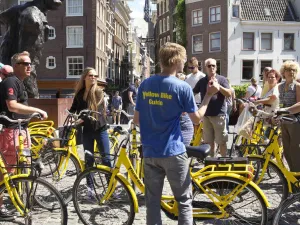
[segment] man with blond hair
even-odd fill
[[[185,81],[190,85],[192,89],[194,88],[196,84],[201,78],[205,77],[205,74],[200,71],[199,72],[198,65],[198,61],[196,57],[192,57],[188,62],[188,68],[191,73],[188,75]],[[200,104],[201,102],[201,98],[200,93],[199,93],[195,95],[195,98],[196,104]]]
[[[222,156],[226,156],[226,144],[228,137],[226,126],[226,111],[227,113],[226,98],[231,97],[231,91],[227,79],[223,76],[221,76],[216,73],[217,69],[216,60],[211,58],[210,58],[205,61],[205,65],[207,73],[206,77],[200,79],[193,90],[194,94],[200,93],[202,98],[206,95],[206,89],[207,85],[211,82],[217,81],[220,86],[219,92],[218,92],[212,97],[207,109],[205,116],[203,120],[203,138],[204,142],[210,144],[211,148],[211,156],[214,156],[215,142],[220,146],[220,151]]]
[[[194,123],[199,123],[205,112],[210,99],[219,89],[218,83],[214,81],[207,86],[207,94],[203,96],[203,100],[199,110],[195,102],[191,87],[185,82],[179,79],[175,76],[178,71],[183,71],[184,64],[186,59],[186,49],[180,45],[168,42],[160,48],[159,55],[160,64],[162,72],[143,81],[139,88],[134,116],[134,123],[140,124],[140,130],[142,138],[144,162],[145,186],[145,196],[147,212],[147,225],[162,225],[160,203],[165,175],[167,177],[174,195],[178,203],[178,224],[185,225],[193,225],[192,208],[192,198],[191,179],[189,173],[188,156],[187,156],[180,128],[180,117],[183,112],[187,112]]]

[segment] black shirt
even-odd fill
[[[5,113],[5,115],[12,119],[16,119],[29,118],[29,115],[20,114],[14,113],[9,111],[6,102],[6,100],[15,100],[19,103],[23,104],[24,105],[28,105],[28,98],[23,81],[22,81],[17,77],[13,75],[8,77],[1,82],[0,97],[1,110]],[[8,122],[7,120],[1,119],[0,122],[2,124],[6,127],[9,128],[15,128],[19,125],[17,124]],[[23,126],[27,126],[27,124],[23,124]]]
[[[226,99],[224,95],[219,91],[213,96],[212,97],[209,103],[206,111],[205,116],[213,116],[226,115]],[[208,76],[205,76],[199,80],[193,90],[193,92],[197,94],[200,93],[201,95],[201,99],[204,99],[205,94],[206,94],[208,82]],[[220,85],[225,88],[229,88],[229,86],[228,82],[225,77],[216,74],[216,78],[219,84]]]
[[[81,118],[84,120],[83,126],[84,126],[83,132],[87,132],[96,131],[101,129],[102,130],[106,128],[106,126],[107,122],[105,117],[103,114],[103,110],[104,110],[103,104],[100,104],[98,111],[99,112],[103,115],[101,116],[98,116],[98,120],[96,121],[90,119],[86,117]],[[70,112],[74,113],[74,112],[78,113],[82,110],[88,109],[88,104],[83,98],[85,90],[86,89],[81,89],[74,98],[70,111]],[[93,116],[97,119],[96,115],[90,115]]]

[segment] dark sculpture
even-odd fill
[[[24,51],[28,51],[30,53],[30,57],[32,61],[32,67],[31,76],[27,78],[24,82],[29,98],[38,98],[37,75],[36,71],[42,54],[43,44],[48,40],[49,28],[46,13],[49,10],[57,10],[62,4],[62,0],[33,0],[32,2],[28,2],[22,5],[14,6],[0,13],[0,23],[7,25],[7,30],[0,47],[0,62],[9,65],[11,64],[11,57],[16,53]]]

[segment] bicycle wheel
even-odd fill
[[[72,199],[72,191],[73,185],[78,175],[81,171],[80,165],[77,159],[72,155],[68,156],[68,151],[62,150],[52,150],[51,152],[47,152],[42,159],[43,164],[45,165],[40,176],[42,177],[54,186],[62,195],[66,203],[69,203]]]
[[[89,168],[80,174],[76,180],[74,185],[73,192],[73,201],[75,209],[80,219],[83,223],[87,225],[89,224],[94,225],[103,224],[112,224],[116,225],[121,224],[125,224],[127,225],[132,224],[135,216],[133,198],[131,194],[125,184],[117,177],[115,177],[116,184],[114,192],[110,198],[104,202],[100,204],[101,197],[106,194],[109,181],[111,174],[110,172],[97,168]],[[92,182],[88,185],[86,180],[91,179],[97,182],[97,186]],[[103,184],[100,187],[99,184]]]
[[[253,157],[249,157],[249,162],[253,162],[255,164],[259,164],[261,169],[257,171],[255,167],[254,170],[255,168],[254,174],[256,178],[254,181],[262,190],[266,196],[270,204],[270,206],[268,210],[269,219],[272,219],[282,201],[283,201],[287,198],[288,194],[288,185],[285,177],[281,171],[274,163],[270,161],[264,174],[262,173],[262,169],[264,165],[265,161],[264,159],[252,156]],[[262,180],[259,182],[260,178]],[[268,175],[271,174],[271,176]]]
[[[244,190],[229,202],[224,202],[229,204],[223,209],[226,211],[224,218],[216,219],[211,219],[205,218],[205,224],[250,224],[265,225],[267,221],[267,208],[265,203],[262,197],[258,191],[250,185],[247,185]],[[193,209],[201,209],[200,215],[213,215],[217,216],[222,214],[222,211],[217,207],[217,203],[222,208],[222,201],[229,198],[234,196],[236,192],[235,188],[240,187],[244,185],[244,181],[236,178],[228,177],[225,176],[221,177],[216,177],[205,181],[201,184],[204,189],[209,193],[209,197],[198,187],[196,187],[193,196],[193,202],[192,200]],[[194,224],[202,224],[201,218],[194,217]]]
[[[276,225],[294,225],[299,224],[299,219],[300,219],[299,215],[300,211],[300,194],[298,193],[299,194],[292,195],[282,203],[274,217],[273,223],[271,224]]]
[[[22,186],[22,193],[18,192],[20,198],[23,202],[24,206],[21,210],[28,210],[25,216],[21,216],[16,210],[8,194],[4,183],[0,187],[0,192],[3,197],[3,202],[7,209],[15,215],[15,220],[11,223],[28,225],[35,224],[58,224],[65,225],[67,224],[68,216],[67,207],[63,200],[62,196],[60,194],[52,185],[40,178],[30,176],[25,178],[14,178],[11,180],[14,187],[18,187]],[[46,205],[48,207],[43,207]],[[44,203],[41,205],[40,203]]]

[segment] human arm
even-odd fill
[[[134,113],[133,123],[137,125],[139,125],[139,112],[135,110]]]
[[[221,94],[225,96],[226,98],[231,97],[232,92],[231,90],[228,82],[227,79],[223,78],[219,86],[219,90]],[[217,79],[215,78],[214,78],[215,80]]]
[[[232,109],[234,113],[236,110],[237,110],[235,98],[236,98],[234,89],[232,89],[232,96],[231,94],[232,102],[232,106],[233,108]]]
[[[72,113],[76,113],[78,108],[78,104],[79,106],[78,101],[78,99],[76,95],[73,100],[72,106],[71,107],[69,111]]]
[[[207,86],[207,91],[204,97],[198,110],[192,113],[188,113],[190,118],[194,124],[199,124],[200,120],[204,117],[206,111],[209,103],[212,96],[219,91],[220,87],[220,86],[216,80],[215,80],[211,83],[210,81]]]
[[[25,114],[40,113],[43,117],[43,119],[47,119],[48,117],[47,112],[44,111],[38,108],[32,107],[19,103],[15,100],[6,100],[7,107],[10,112],[12,112],[20,114]]]
[[[257,100],[253,102],[255,105],[260,104],[269,104],[269,105],[273,104],[273,103],[277,98],[277,96],[276,95],[272,95],[266,98]]]

